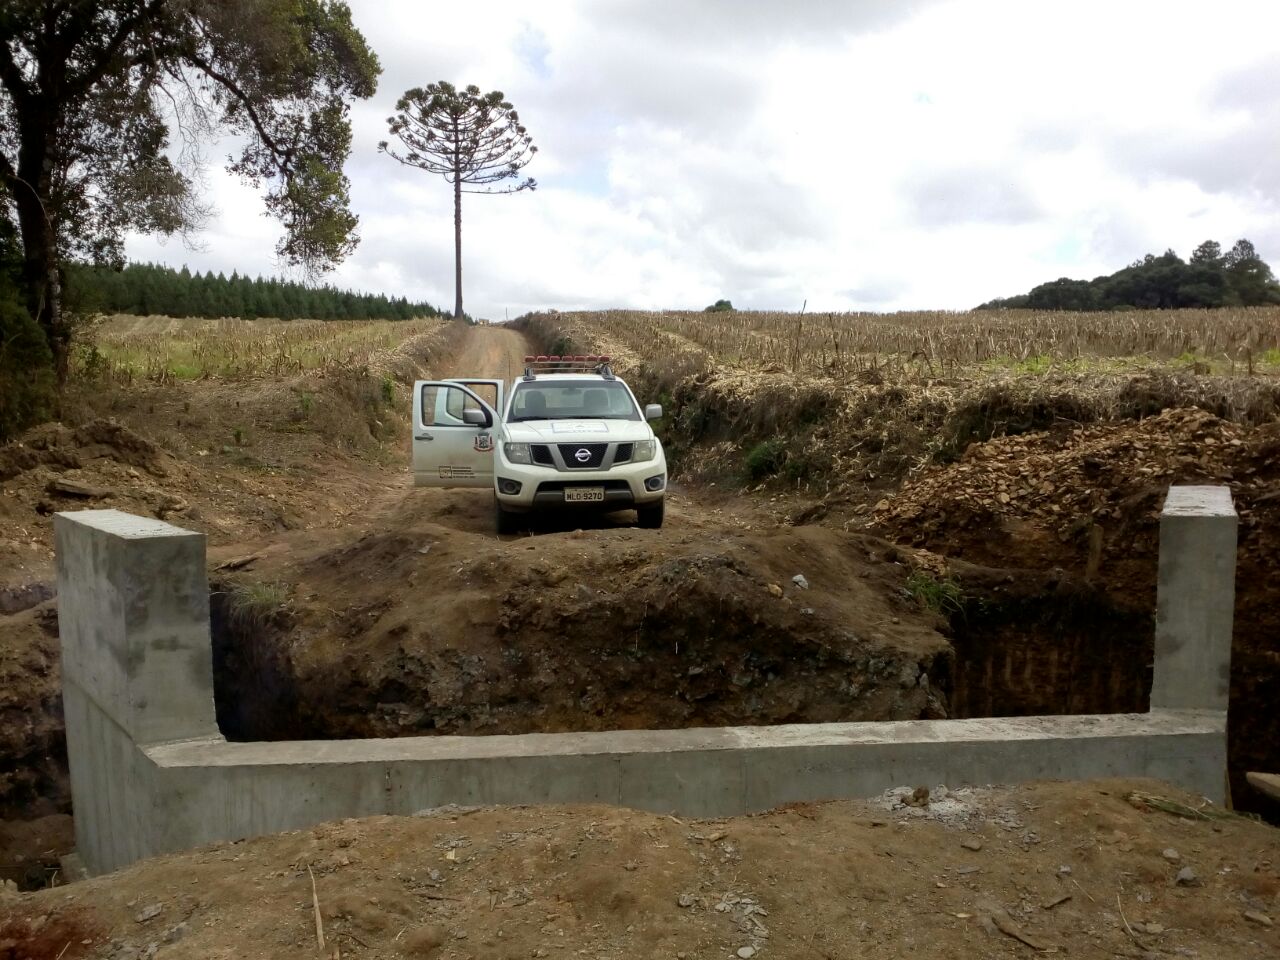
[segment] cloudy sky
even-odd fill
[[[1092,277],[1171,246],[1185,258],[1201,240],[1249,238],[1273,265],[1280,257],[1280,4],[1271,0],[1026,2],[1022,0],[550,0],[449,4],[416,0],[351,0],[353,16],[385,67],[378,94],[353,108],[354,150],[347,167],[362,244],[331,278],[340,285],[453,304],[452,192],[441,178],[401,166],[376,151],[395,101],[405,89],[442,79],[506,92],[541,150],[526,172],[539,180],[537,192],[463,199],[464,293],[467,312],[496,319],[538,308],[698,308],[724,296],[741,308],[818,310],[963,308],[1061,276]],[[218,214],[195,249],[140,236],[130,240],[132,258],[217,270],[271,274],[278,229],[254,194],[214,164],[206,175]]]

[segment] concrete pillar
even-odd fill
[[[71,681],[138,744],[216,735],[204,536],[162,522],[107,509],[56,514],[55,520],[59,624],[64,685]]]
[[[56,514],[55,523],[62,688],[78,855],[92,874],[109,871],[153,854],[165,813],[155,805],[155,766],[144,753],[146,743],[219,737],[215,719],[204,536],[162,522],[108,510]]]
[[[1173,486],[1169,490],[1160,522],[1154,673],[1150,709],[1227,711],[1234,604],[1237,528],[1237,516],[1228,486]]]

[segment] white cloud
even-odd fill
[[[464,198],[464,292],[470,313],[495,317],[539,307],[697,307],[725,295],[741,306],[794,309],[807,299],[811,309],[964,307],[1063,275],[1089,278],[1171,245],[1184,256],[1203,239],[1252,238],[1264,257],[1280,258],[1276,205],[1280,109],[1280,7],[1264,0],[1231,2],[1028,3],[1009,0],[779,4],[758,0],[595,0],[449,7],[402,0],[354,0],[355,17],[386,68],[377,98],[353,109],[355,148],[348,170],[363,244],[334,275],[335,282],[453,304],[452,197],[445,182],[376,154],[395,100],[403,90],[442,78],[506,91],[541,148],[527,172],[540,181],[535,194]],[[132,256],[217,269],[270,273],[276,230],[252,192],[216,170],[208,176],[219,213],[198,253],[140,238],[129,244]]]

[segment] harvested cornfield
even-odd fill
[[[663,439],[679,470],[704,478],[729,474],[750,484],[772,479],[817,490],[873,487],[959,455],[972,442],[1048,428],[1057,422],[1086,423],[1140,419],[1173,408],[1196,406],[1228,421],[1255,425],[1280,417],[1280,308],[1090,313],[1007,311],[805,315],[746,311],[546,313],[523,318],[524,328],[549,352],[607,352],[634,385],[669,408]]]
[[[350,369],[368,365],[372,359],[417,338],[439,334],[449,323],[437,317],[406,321],[356,321],[203,319],[117,316],[99,319],[82,332],[76,358],[76,373],[86,379],[106,378],[125,385],[139,380],[160,384],[180,380],[218,379],[223,380],[279,379],[312,370]]]
[[[987,368],[1025,373],[1078,372],[1096,369],[1120,370],[1166,365],[1214,373],[1280,372],[1280,307],[1238,309],[1080,313],[1016,310],[1007,311],[804,314],[748,311],[676,312],[615,311],[541,314],[528,319],[532,330],[553,329],[572,340],[585,339],[628,360],[640,360],[675,375],[707,364],[779,368],[789,372],[839,377],[875,372],[880,375],[918,379],[963,375]]]

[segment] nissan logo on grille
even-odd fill
[[[591,458],[592,454],[587,448],[580,448],[575,452],[574,456],[577,461],[581,463],[587,463]]]

